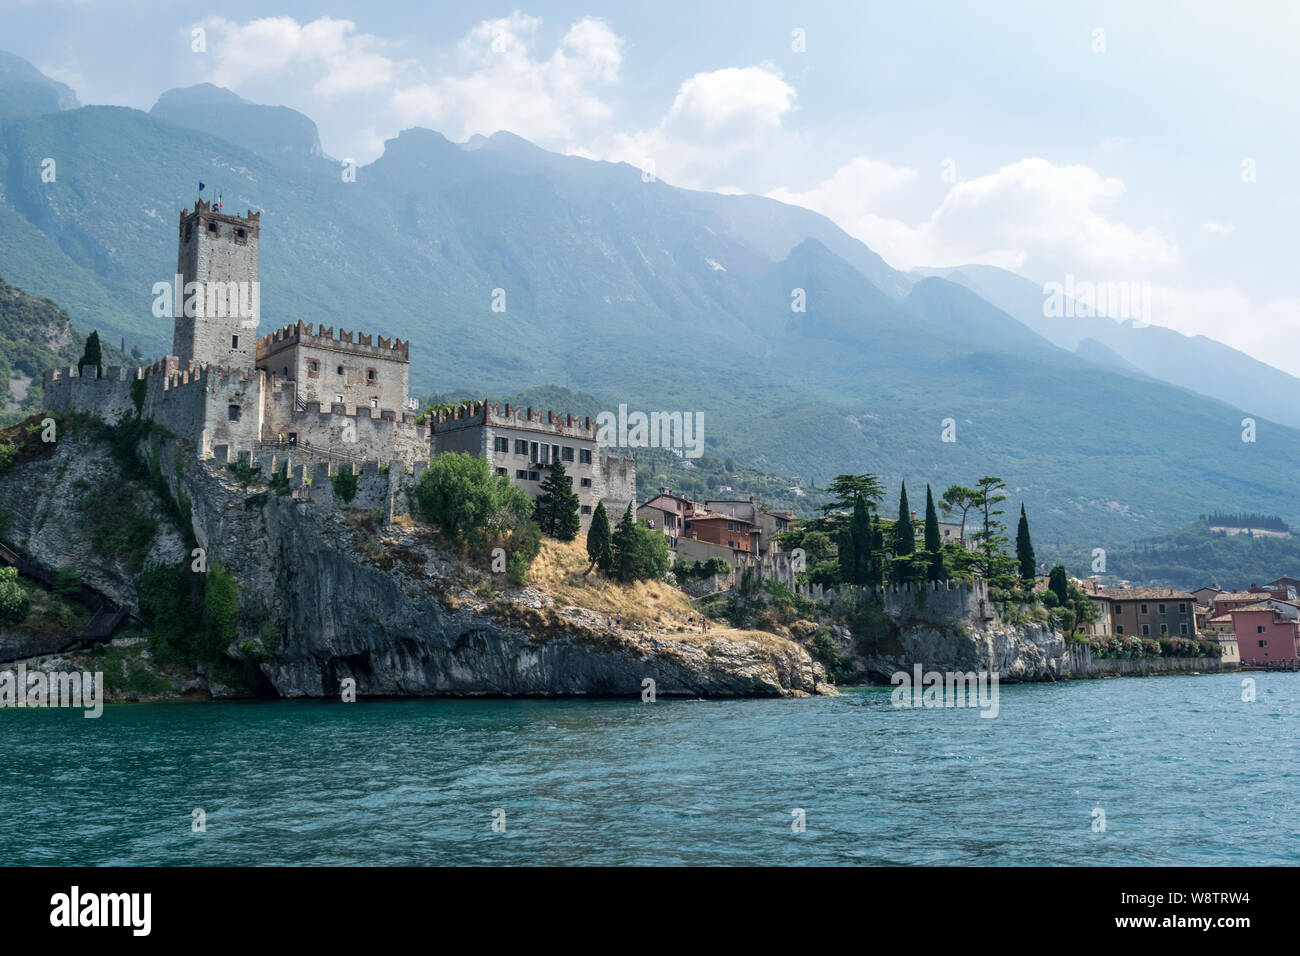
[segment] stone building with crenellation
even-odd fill
[[[110,367],[97,377],[92,367],[49,370],[44,375],[45,406],[52,411],[82,410],[111,423],[136,412],[191,444],[200,459],[244,453],[254,460],[262,450],[291,448],[295,457],[360,462],[402,463],[404,470],[446,451],[465,451],[486,458],[497,474],[503,474],[536,496],[544,469],[553,458],[565,462],[579,497],[585,529],[595,504],[604,499],[614,521],[635,497],[635,463],[630,459],[603,457],[596,445],[594,423],[567,416],[477,402],[451,415],[418,416],[409,410],[409,341],[299,322],[258,337],[260,302],[258,271],[260,212],[229,216],[201,199],[179,217],[172,354],[143,369]]]

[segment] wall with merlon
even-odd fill
[[[825,589],[817,584],[801,586],[798,591],[801,597],[827,605],[872,600],[879,602],[890,617],[941,622],[956,620],[986,620],[994,616],[987,592],[987,581],[976,579],[972,582],[949,581],[894,584],[876,587],[841,586],[835,589]]]

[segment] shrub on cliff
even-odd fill
[[[492,473],[486,460],[465,453],[453,452],[436,456],[424,472],[412,495],[412,509],[421,520],[438,527],[448,536],[461,538],[477,548],[500,539],[531,517],[534,504],[527,493],[504,477]]]
[[[334,495],[345,504],[351,503],[357,493],[359,478],[350,465],[340,468],[337,474],[330,477]]]
[[[542,532],[536,523],[529,521],[524,521],[510,533],[507,545],[507,576],[510,584],[521,585],[527,582],[529,570],[534,559],[541,550]]]
[[[17,624],[25,620],[31,608],[31,598],[18,581],[18,573],[14,567],[0,567],[0,622]]]

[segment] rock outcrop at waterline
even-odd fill
[[[327,488],[314,489],[315,502],[240,488],[231,475],[179,453],[173,440],[154,437],[145,452],[175,501],[185,501],[196,540],[209,562],[218,562],[240,582],[240,635],[226,651],[232,658],[252,658],[270,690],[282,697],[336,697],[345,678],[355,678],[358,696],[484,696],[641,695],[649,678],[660,696],[763,697],[833,693],[820,666],[798,643],[761,632],[712,631],[703,635],[669,623],[664,628],[611,626],[604,615],[558,600],[537,587],[488,589],[482,577],[439,546],[430,531],[372,508],[350,509],[332,501]],[[71,428],[47,457],[14,465],[0,479],[0,505],[10,518],[6,534],[16,546],[37,550],[52,566],[75,565],[89,578],[113,587],[122,603],[134,609],[139,602],[125,570],[88,546],[79,530],[69,475],[90,468],[81,478],[110,494],[146,493],[122,480],[101,444]],[[172,533],[157,537],[148,559],[176,563],[189,560]]]
[[[984,622],[977,626],[955,622],[948,624],[901,620],[882,637],[873,639],[856,637],[840,627],[840,639],[852,670],[851,680],[889,685],[892,674],[910,671],[917,662],[926,669],[945,672],[995,671],[1006,682],[1068,679],[1072,674],[1068,646],[1063,634],[1039,624],[1008,625],[997,621]]]

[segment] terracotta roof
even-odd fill
[[[753,523],[748,520],[723,513],[716,513],[712,512],[704,513],[696,512],[689,520],[693,522],[717,520],[725,520],[731,522],[749,525]]]
[[[1231,613],[1208,619],[1208,623],[1213,624],[1231,624],[1232,620]]]
[[[1129,600],[1152,600],[1167,599],[1187,601],[1193,601],[1192,595],[1184,592],[1169,588],[1127,588],[1100,591],[1091,596],[1101,599],[1124,601]]]
[[[1248,592],[1222,592],[1215,596],[1215,603],[1231,601],[1257,601],[1263,598],[1269,597],[1268,593],[1246,591]]]
[[[1240,607],[1228,612],[1228,615],[1245,612],[1271,611],[1278,613],[1277,609],[1271,604],[1266,601]]]

